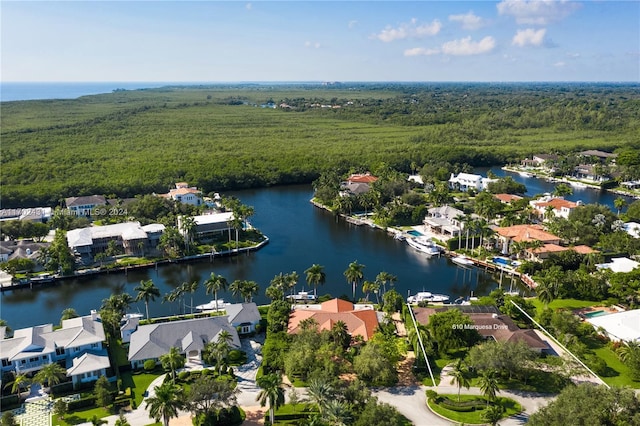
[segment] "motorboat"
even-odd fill
[[[528,178],[535,176],[531,173],[523,171],[519,171],[518,174],[523,177]]]
[[[407,238],[405,236],[400,233],[396,233],[395,235],[394,233],[394,239],[401,241],[403,241]]]
[[[287,299],[290,299],[296,302],[306,302],[315,301],[317,297],[314,295],[304,291],[302,291],[292,295],[286,295]]]
[[[455,257],[454,256],[451,260],[455,263],[461,266],[473,266],[474,264],[473,260],[464,255],[460,255]]]
[[[435,244],[432,240],[427,238],[423,236],[408,238],[406,240],[408,245],[419,251],[428,255],[429,256],[439,255],[441,252],[441,248]]]
[[[226,302],[222,299],[217,299],[217,303],[216,305],[216,300],[213,300],[205,304],[198,305],[195,307],[196,311],[203,312],[203,311],[207,311],[224,310],[224,308],[231,305],[231,303]]]
[[[407,301],[409,303],[429,302],[440,303],[444,303],[449,301],[449,296],[442,294],[434,294],[430,292],[423,291],[418,293],[414,295],[408,296]]]

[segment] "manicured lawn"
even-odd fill
[[[75,425],[89,422],[94,415],[98,418],[106,417],[118,413],[114,413],[107,409],[101,407],[91,409],[78,411],[68,414],[64,416],[64,420],[62,420],[56,415],[52,416],[52,423],[54,426],[58,425],[63,426]]]
[[[482,419],[482,415],[485,410],[481,410],[469,412],[459,412],[447,409],[442,407],[430,400],[427,403],[433,411],[453,421],[468,424],[482,424],[486,423]],[[504,409],[503,418],[509,417],[522,411],[522,407],[515,401],[511,399],[502,397],[497,397],[495,403],[501,405]],[[460,401],[468,401],[476,399],[484,399],[484,397],[480,395],[460,395]],[[440,396],[444,396],[454,401],[458,400],[458,394],[444,394]]]
[[[573,299],[557,299],[549,303],[548,307],[552,309],[579,309],[594,306],[602,306],[604,302],[600,301],[588,301]],[[537,298],[528,299],[535,305],[538,312],[541,312],[544,308],[544,304]]]
[[[123,388],[131,387],[134,393],[134,399],[136,406],[139,406],[143,399],[145,393],[153,380],[165,372],[158,371],[157,372],[147,373],[145,372],[132,374],[131,372],[125,372],[121,374]]]
[[[624,365],[613,351],[607,347],[603,347],[594,350],[595,354],[600,358],[604,360],[609,368],[615,372],[614,375],[608,375],[605,377],[601,376],[602,379],[608,384],[612,386],[617,386],[621,387],[626,386],[638,389],[640,386],[640,382],[634,381],[630,378],[630,372],[626,365]]]

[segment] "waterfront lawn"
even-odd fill
[[[604,347],[598,348],[593,350],[596,355],[597,356],[606,362],[608,369],[608,374],[600,377],[609,385],[612,386],[624,387],[626,386],[637,389],[640,389],[640,382],[631,380],[630,372],[628,368],[609,347]]]
[[[574,299],[557,299],[549,303],[548,307],[552,309],[568,309],[572,310],[595,306],[601,306],[607,302],[599,301],[589,301]],[[537,312],[542,312],[544,309],[544,304],[537,298],[530,299],[536,308]]]
[[[460,412],[448,409],[441,406],[433,400],[428,399],[427,403],[430,409],[440,415],[456,422],[468,424],[487,424],[481,419],[485,409],[467,412]],[[520,404],[511,399],[503,397],[497,397],[493,404],[502,406],[504,410],[502,419],[511,416],[521,412],[522,408]],[[484,402],[484,397],[479,395],[460,395],[460,401],[470,401],[477,400]],[[443,394],[438,397],[445,397],[453,401],[458,401],[458,394]]]

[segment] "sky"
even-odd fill
[[[90,82],[94,81],[125,82],[364,81],[468,81],[472,82],[563,81],[640,82],[640,1],[503,0],[499,1],[225,1],[2,1],[0,5],[0,74],[2,82]]]

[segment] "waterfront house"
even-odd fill
[[[0,222],[12,220],[30,221],[46,223],[52,216],[52,207],[36,207],[32,208],[0,209]]]
[[[110,225],[98,226],[92,226],[84,228],[74,229],[67,232],[67,243],[72,252],[86,258],[85,260],[90,261],[98,253],[104,252],[107,248],[111,240],[114,241],[116,246],[126,254],[131,255],[138,255],[142,256],[156,250],[158,244],[161,236],[165,228],[163,224],[152,224],[141,226],[139,222],[125,222]]]
[[[640,343],[640,309],[631,310],[603,315],[595,316],[586,319],[586,321],[592,324],[596,330],[604,330],[605,334],[613,341],[623,341]]]
[[[16,259],[29,259],[37,263],[41,249],[49,247],[51,243],[39,242],[35,242],[31,240],[17,240],[13,241],[9,240],[10,241],[0,241],[0,261],[6,261]]]
[[[498,248],[500,246],[502,254],[508,254],[511,246],[513,242],[526,242],[539,241],[543,244],[551,244],[560,245],[560,237],[545,231],[541,225],[533,225],[524,224],[520,225],[515,225],[507,227],[498,227],[494,229],[499,238]]]
[[[98,207],[106,206],[107,202],[105,197],[101,195],[90,195],[92,196],[70,197],[65,199],[65,204],[70,213],[74,215],[90,217],[94,209]]]
[[[194,187],[190,187],[188,183],[184,182],[175,183],[175,188],[169,190],[169,192],[165,194],[158,194],[164,198],[170,199],[179,203],[188,204],[196,206],[199,206],[203,204],[202,191]]]
[[[339,195],[343,197],[358,195],[360,195],[367,192],[371,189],[371,185],[379,179],[375,176],[374,176],[369,173],[363,174],[353,174],[348,177],[345,181],[341,183]]]
[[[72,378],[74,384],[96,380],[102,375],[106,375],[106,371],[110,365],[103,343],[105,339],[104,331],[101,320],[96,312],[92,311],[91,315],[64,320],[61,328],[54,330],[52,324],[48,324],[15,330],[12,338],[0,340],[0,356],[3,373],[13,371],[17,373],[35,373],[45,365],[51,363],[58,363],[67,369],[67,376]]]
[[[614,162],[618,155],[614,153],[611,153],[599,150],[587,150],[578,153],[577,155],[580,157],[590,158],[593,159],[597,159],[597,161],[603,162],[608,160]]]
[[[427,308],[415,307],[414,310],[416,321],[421,324],[428,325],[430,316],[437,313],[445,312],[449,309],[459,309],[465,314],[469,316],[473,324],[473,328],[486,340],[491,339],[498,342],[523,342],[533,351],[538,353],[550,351],[550,347],[534,330],[528,329],[520,329],[508,315],[504,315],[494,306],[478,306],[474,305],[466,306],[457,306],[459,305],[439,308]]]
[[[595,265],[599,269],[606,269],[610,270],[615,273],[626,273],[630,272],[639,267],[640,267],[640,263],[626,257],[621,257],[617,258],[612,258],[611,261],[612,262]]]
[[[545,196],[530,202],[530,204],[538,216],[547,220],[547,211],[552,211],[555,218],[556,217],[560,217],[566,219],[568,218],[570,213],[576,208],[582,205],[581,201],[576,202],[568,201],[561,197]]]
[[[462,232],[463,224],[460,218],[465,216],[463,211],[446,205],[428,209],[427,215],[424,220],[423,223],[426,229],[430,232],[448,237],[456,237]]]
[[[553,243],[549,243],[536,248],[530,248],[526,249],[527,258],[531,260],[540,261],[547,259],[550,255],[554,254],[558,254],[565,251],[572,250],[580,254],[586,254],[597,253],[598,251],[593,249],[590,247],[585,245],[581,245],[569,247],[561,246]]]
[[[527,167],[531,167],[540,168],[540,167],[548,169],[552,168],[554,163],[559,159],[559,156],[555,154],[534,154],[531,159],[525,159],[521,162],[522,166]]]
[[[150,360],[158,361],[161,356],[169,352],[172,347],[178,348],[179,352],[189,359],[200,361],[202,357],[202,352],[208,342],[216,342],[220,333],[226,330],[232,337],[231,348],[240,348],[240,341],[236,329],[229,324],[227,316],[218,316],[141,325],[130,335],[130,341],[128,359],[134,369],[142,368],[145,361]]]
[[[349,334],[353,337],[359,336],[365,341],[370,340],[379,324],[378,314],[374,309],[372,305],[355,305],[351,302],[336,298],[319,304],[311,305],[296,305],[294,311],[291,313],[288,325],[288,334],[296,334],[301,330],[300,323],[307,319],[312,319],[316,321],[319,330],[331,330],[337,321],[341,321],[345,323]]]
[[[452,173],[448,182],[450,189],[454,190],[463,191],[475,190],[476,191],[482,191],[488,187],[489,183],[498,181],[495,179],[485,178],[480,175],[465,173],[460,173],[456,176]]]
[[[233,212],[224,212],[220,213],[213,213],[194,216],[192,218],[195,224],[195,228],[193,231],[199,240],[205,240],[230,231],[231,227],[229,224],[233,218]],[[178,228],[180,233],[184,236],[186,231],[182,225],[184,219],[183,216],[178,216]]]
[[[256,326],[260,323],[261,317],[256,304],[253,302],[248,303],[244,303],[230,304],[224,308],[228,317],[229,324],[235,328],[239,334],[248,334],[256,331]]]
[[[512,204],[512,203],[520,200],[524,198],[518,195],[502,193],[500,194],[495,194],[494,197],[499,200],[502,204]]]

